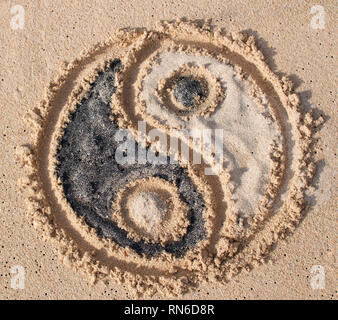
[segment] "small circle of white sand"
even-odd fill
[[[138,225],[143,227],[145,230],[150,231],[154,226],[158,226],[162,221],[166,213],[167,209],[166,203],[163,199],[158,193],[154,192],[140,192],[131,199],[130,204],[130,214],[134,220]]]

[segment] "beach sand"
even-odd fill
[[[39,106],[45,88],[59,73],[60,65],[65,61],[73,61],[85,49],[92,48],[96,43],[108,40],[118,28],[128,27],[153,29],[158,20],[171,20],[185,17],[190,20],[212,20],[211,24],[231,32],[243,31],[255,37],[258,49],[262,52],[269,67],[280,76],[288,75],[295,85],[305,112],[313,109],[315,118],[324,119],[321,128],[313,128],[316,142],[313,155],[317,163],[317,168],[300,225],[283,241],[279,241],[273,246],[267,262],[254,268],[250,272],[242,271],[225,284],[200,282],[198,288],[178,297],[185,299],[336,299],[336,224],[337,191],[336,182],[336,150],[337,132],[335,58],[336,46],[335,22],[337,18],[337,10],[333,1],[322,1],[307,3],[273,1],[267,6],[262,0],[246,3],[239,1],[214,1],[208,4],[204,1],[182,2],[156,1],[145,5],[141,2],[97,1],[64,1],[62,8],[48,0],[24,2],[24,27],[16,29],[10,21],[16,13],[11,11],[13,4],[8,1],[1,2],[0,57],[1,164],[0,171],[0,299],[117,299],[134,298],[135,291],[130,286],[111,281],[107,284],[100,281],[93,283],[91,278],[59,259],[60,253],[57,245],[42,236],[35,227],[25,203],[27,196],[17,185],[26,175],[15,155],[21,146],[34,143],[29,134],[32,129],[24,120],[28,112]],[[309,11],[316,5],[322,5],[325,11],[325,26],[321,29],[314,29],[311,20],[315,14]],[[244,195],[253,203],[255,196],[245,185],[237,190],[244,207],[249,208]],[[21,266],[25,270],[24,289],[16,288],[13,279]],[[167,292],[159,290],[153,298],[168,298]],[[316,287],[315,279],[324,275],[326,280]],[[267,125],[261,127],[262,137],[266,136]],[[246,182],[253,180],[254,169],[252,175],[248,173]],[[253,120],[256,127],[260,124],[259,118]],[[267,166],[262,160],[258,165]],[[258,155],[264,156],[263,149]]]

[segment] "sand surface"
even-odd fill
[[[28,218],[23,191],[18,188],[17,181],[26,175],[14,156],[21,145],[33,143],[29,134],[31,129],[23,120],[28,112],[38,106],[48,83],[58,75],[62,61],[71,61],[78,57],[83,49],[92,47],[97,43],[109,39],[118,27],[143,27],[151,29],[158,20],[168,20],[185,17],[191,20],[212,18],[212,24],[229,32],[243,31],[255,36],[258,49],[262,51],[270,68],[281,76],[288,75],[295,84],[305,112],[313,108],[316,119],[322,116],[324,123],[315,139],[318,139],[314,157],[318,165],[304,218],[293,234],[284,241],[279,241],[270,254],[270,262],[256,267],[248,273],[242,272],[225,284],[201,282],[197,291],[187,293],[181,298],[240,299],[270,298],[285,299],[336,299],[336,224],[337,190],[335,179],[337,170],[336,155],[337,132],[335,55],[336,43],[335,22],[337,18],[337,10],[334,1],[320,1],[307,3],[274,1],[268,6],[262,1],[254,1],[249,4],[236,1],[215,1],[207,5],[202,1],[195,1],[193,7],[189,1],[178,2],[158,1],[145,6],[137,3],[98,1],[66,1],[62,8],[47,0],[25,2],[25,23],[23,29],[13,30],[10,24],[12,3],[5,1],[1,2],[0,63],[1,158],[0,210],[0,298],[44,298],[72,299],[99,298],[116,299],[134,297],[134,291],[127,286],[113,282],[106,285],[101,282],[92,284],[90,278],[59,260],[57,246],[51,242],[44,240]],[[256,145],[249,141],[250,148],[254,148],[259,157],[245,162],[250,169],[243,175],[244,182],[255,182],[256,188],[248,188],[246,183],[236,189],[240,207],[250,209],[256,205],[259,187],[267,181],[258,179],[257,172],[267,173],[266,154],[269,140],[278,135],[278,130],[264,123],[257,114],[249,110],[247,115],[252,121],[242,123],[261,137]],[[311,29],[311,6],[321,4],[326,12],[324,29]],[[13,289],[11,267],[22,266],[25,271],[25,289]],[[312,289],[311,281],[316,273],[313,268],[324,271],[325,278],[324,289]],[[244,146],[237,151],[234,145],[231,153],[239,152],[238,159],[246,159]],[[235,126],[241,136],[250,141],[250,136],[240,126]],[[238,122],[236,112],[221,115]],[[226,76],[227,72],[216,65],[210,67]],[[240,99],[243,104],[251,103],[249,95]],[[237,102],[230,87],[226,94],[233,97],[232,103]],[[166,293],[158,292],[155,298],[166,298]],[[154,77],[170,70],[159,70]],[[152,87],[151,80],[148,84],[148,92]],[[142,205],[142,199],[138,199],[138,206]],[[234,134],[224,138],[233,139]],[[161,58],[170,60],[170,55]],[[176,62],[185,62],[183,57]]]

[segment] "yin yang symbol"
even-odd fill
[[[40,232],[57,243],[62,259],[96,279],[127,283],[136,293],[152,295],[159,291],[169,294],[180,295],[197,287],[201,281],[226,282],[243,269],[249,269],[263,262],[275,243],[294,230],[301,219],[305,203],[304,194],[310,183],[315,167],[311,157],[312,117],[302,113],[299,100],[287,78],[281,79],[269,69],[253,38],[241,33],[228,34],[219,29],[186,21],[160,22],[152,30],[126,29],[118,31],[111,39],[88,50],[72,62],[65,64],[59,77],[50,84],[45,99],[33,113],[35,126],[34,147],[24,150],[25,163],[30,172],[30,182],[26,184],[31,191],[29,202],[33,223]]]

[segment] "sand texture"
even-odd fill
[[[9,2],[2,3],[0,57],[2,171],[1,175],[0,298],[79,298],[121,299],[125,298],[298,299],[336,299],[336,210],[337,204],[336,171],[336,146],[337,137],[335,53],[337,39],[333,26],[338,14],[333,2],[285,4],[277,0],[267,7],[263,1],[220,3],[158,2],[138,7],[137,3],[81,2],[66,2],[63,11],[47,0],[13,8]],[[24,24],[17,26],[22,16],[24,10]],[[188,12],[183,19],[179,11]],[[18,11],[17,20],[10,19]]]

